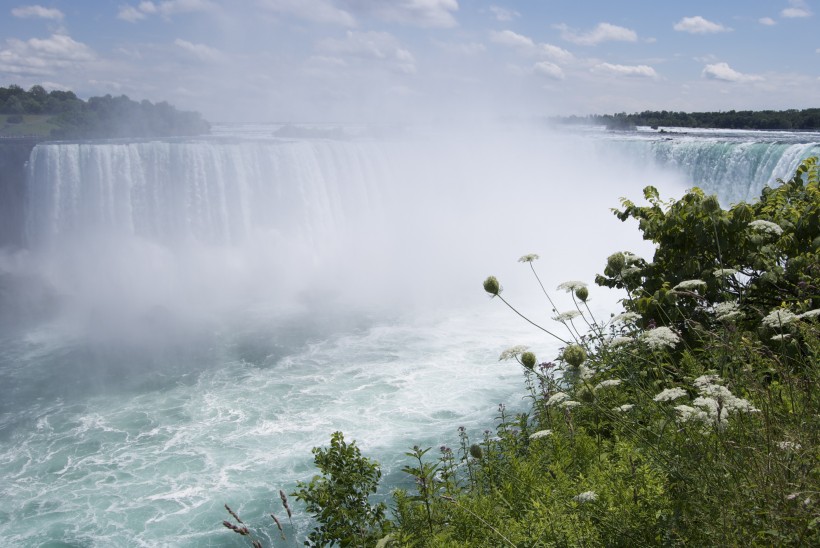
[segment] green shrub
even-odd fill
[[[371,546],[384,536],[387,524],[385,517],[386,506],[382,503],[370,504],[369,497],[376,492],[381,474],[378,464],[363,456],[354,442],[346,443],[341,432],[332,434],[330,448],[313,448],[314,462],[323,475],[315,477],[308,483],[298,482],[298,490],[292,495],[305,504],[307,510],[319,524],[309,535],[306,545],[319,547],[337,544],[341,546]]]

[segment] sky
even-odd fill
[[[83,98],[98,95],[126,95],[135,100],[166,101],[183,110],[198,110],[211,122],[263,122],[402,123],[418,121],[525,119],[543,116],[664,110],[703,111],[820,108],[820,34],[817,29],[820,0],[588,0],[46,0],[40,3],[0,0],[0,86],[41,84],[47,89],[70,89]]]

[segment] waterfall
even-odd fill
[[[39,144],[33,151],[29,162],[26,231],[29,247],[47,246],[63,238],[98,232],[143,238],[165,244],[194,241],[210,245],[241,245],[257,230],[277,231],[316,249],[338,238],[355,218],[351,213],[378,200],[375,184],[384,168],[375,145],[364,143],[318,141],[282,142],[200,142],[74,143]]]
[[[680,173],[686,185],[699,187],[708,193],[717,194],[722,203],[727,204],[755,200],[764,186],[775,186],[777,178],[788,179],[805,158],[820,155],[820,142],[793,142],[789,140],[764,140],[752,137],[736,137],[724,139],[710,138],[685,137],[661,139],[618,139],[605,141],[606,154],[618,151],[640,162],[654,164]]]

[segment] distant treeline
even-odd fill
[[[553,122],[575,124],[602,125],[610,129],[628,130],[640,126],[658,127],[662,126],[723,129],[797,130],[820,130],[820,108],[813,109],[776,111],[771,110],[757,111],[697,112],[692,113],[668,111],[647,111],[632,114],[620,113],[607,115],[574,116],[549,118]]]
[[[199,113],[180,111],[166,102],[152,103],[146,100],[136,102],[123,95],[114,98],[110,95],[89,98],[86,102],[80,99],[71,91],[54,90],[48,93],[42,86],[35,85],[27,91],[15,84],[8,87],[0,87],[0,114],[8,115],[6,123],[23,123],[23,115],[51,115],[49,122],[57,127],[51,130],[51,138],[104,138],[182,136],[197,135],[209,132],[210,126]]]

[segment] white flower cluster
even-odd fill
[[[820,317],[820,309],[814,309],[798,315],[797,318],[802,319],[807,319],[816,318]]]
[[[692,279],[690,280],[686,280],[679,283],[673,288],[673,291],[693,291],[701,289],[705,289],[707,285],[705,281],[697,279]]]
[[[779,237],[783,234],[783,229],[776,223],[764,220],[759,219],[749,223],[749,227],[758,232],[759,232]]]
[[[718,320],[727,321],[737,318],[741,315],[739,304],[735,301],[728,301],[715,304],[714,309],[715,316]]]
[[[577,407],[578,407],[582,404],[580,402],[572,400],[567,400],[559,404],[559,406],[564,408],[567,409],[571,409]]]
[[[571,293],[581,288],[585,288],[588,286],[585,282],[574,280],[564,282],[557,286],[557,290],[563,290],[569,293]]]
[[[772,328],[779,328],[798,319],[794,313],[786,309],[775,309],[762,319],[762,324],[767,327]]]
[[[562,312],[552,319],[558,322],[564,323],[570,321],[579,316],[581,316],[580,312],[576,310],[569,310],[571,311]]]
[[[546,403],[547,406],[552,406],[557,405],[570,399],[570,397],[565,393],[561,392],[557,392],[548,399]]]
[[[740,412],[753,413],[758,411],[749,401],[736,396],[727,388],[721,385],[722,379],[715,374],[698,377],[693,383],[700,395],[691,402],[693,406],[681,405],[675,407],[680,422],[696,422],[709,423],[719,426],[724,426],[728,421],[729,414]]]
[[[517,345],[508,348],[501,353],[499,357],[499,361],[504,361],[512,359],[521,354],[527,351],[529,347],[524,345]]]
[[[613,324],[618,323],[629,324],[633,324],[641,318],[640,314],[632,312],[624,312],[611,318],[610,323]]]
[[[541,430],[534,433],[529,436],[529,439],[533,440],[543,438],[548,436],[552,434],[552,430],[551,429],[547,429],[545,430]]]
[[[657,402],[673,401],[674,400],[686,396],[687,392],[682,388],[677,387],[665,389],[652,398]]]
[[[594,388],[594,390],[598,390],[602,388],[613,387],[620,385],[622,381],[619,379],[609,379],[601,382],[597,384]]]
[[[722,383],[722,379],[716,374],[708,374],[700,376],[693,381],[693,385],[696,389],[701,390],[708,386]]]
[[[671,348],[677,345],[680,341],[679,337],[672,329],[662,326],[643,332],[641,339],[653,350],[659,350],[667,347]]]
[[[709,417],[705,411],[686,405],[679,405],[675,407],[679,422],[699,422],[706,423],[709,419]]]
[[[526,254],[528,255],[524,255],[518,259],[518,262],[526,263],[524,262],[530,263],[540,258],[539,255],[535,254]]]
[[[610,347],[614,348],[628,344],[634,342],[634,339],[631,337],[621,336],[617,336],[612,339],[609,343]]]
[[[572,499],[578,502],[583,503],[591,502],[597,500],[598,496],[596,492],[592,491],[586,491],[579,494]]]
[[[782,441],[777,443],[777,447],[781,450],[786,451],[798,451],[802,448],[801,444],[791,441]]]
[[[613,407],[613,411],[625,413],[626,412],[628,412],[634,408],[636,406],[633,404],[624,404],[618,407],[614,408]]]

